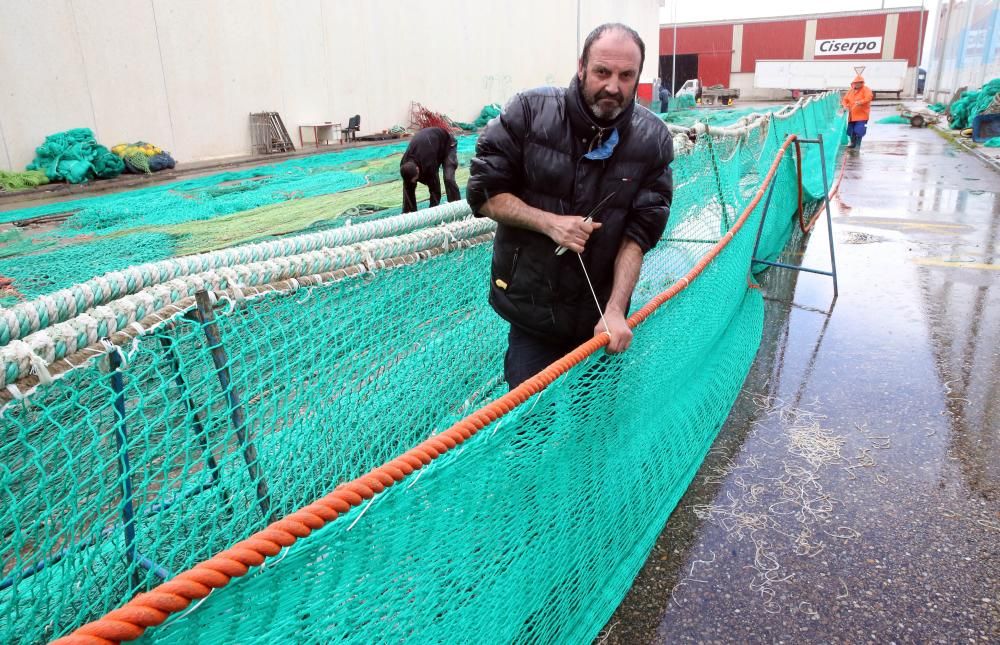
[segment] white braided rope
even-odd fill
[[[703,123],[697,123],[690,127],[667,124],[674,136],[691,134],[702,135],[710,129],[714,135],[722,137],[733,137],[744,136],[752,130],[761,127],[771,118],[787,119],[795,115],[811,103],[826,100],[833,92],[823,92],[802,97],[792,105],[787,105],[771,113],[754,112],[741,117],[733,125],[719,126],[709,126]]]
[[[86,310],[124,296],[136,293],[142,289],[194,274],[242,264],[247,264],[319,249],[357,243],[366,240],[398,235],[428,226],[455,221],[472,214],[465,200],[447,203],[434,208],[316,233],[300,235],[262,243],[244,245],[222,250],[139,265],[93,278],[83,283],[7,308],[0,308],[0,345],[73,317]]]
[[[26,336],[23,340],[15,339],[0,349],[0,389],[33,371],[41,377],[39,369],[136,323],[140,320],[202,290],[238,289],[236,300],[240,299],[240,288],[263,285],[287,279],[329,272],[363,264],[367,273],[384,265],[385,260],[405,254],[443,248],[494,231],[497,224],[485,218],[469,218],[459,221],[423,229],[399,236],[365,241],[356,244],[322,249],[287,257],[280,257],[250,264],[225,267],[174,279],[96,307],[71,319]]]
[[[796,115],[807,106],[814,102],[825,100],[835,92],[825,92],[818,94],[810,95],[800,98],[795,104],[786,106],[772,113],[752,113],[739,118],[735,124],[727,126],[709,126],[703,123],[698,123],[690,127],[685,127],[667,124],[674,137],[675,154],[688,154],[696,144],[689,139],[692,134],[696,137],[706,134],[710,130],[713,136],[720,137],[742,137],[761,127],[766,127],[771,118],[783,120]]]

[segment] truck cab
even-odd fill
[[[726,88],[719,85],[715,85],[705,89],[699,79],[688,79],[677,92],[677,97],[686,96],[692,96],[695,102],[705,105],[732,105],[734,100],[738,98],[740,94],[738,89]]]
[[[688,79],[677,92],[677,96],[688,95],[693,96],[696,101],[701,99],[702,95],[702,87],[699,79]]]

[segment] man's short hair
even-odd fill
[[[404,181],[410,183],[416,181],[419,172],[417,164],[412,161],[407,161],[400,165],[400,173]]]
[[[620,23],[605,23],[595,28],[587,37],[584,43],[581,59],[584,69],[587,66],[591,47],[595,41],[599,39],[602,35],[610,31],[620,31],[630,37],[638,47],[640,52],[640,73],[644,64],[645,54],[645,49],[644,42],[636,31],[627,25]]]

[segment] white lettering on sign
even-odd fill
[[[880,54],[882,49],[882,37],[865,37],[857,38],[818,39],[815,43],[815,56],[836,56],[853,55]]]

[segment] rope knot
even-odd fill
[[[44,358],[35,352],[34,348],[26,342],[22,340],[17,339],[9,342],[7,346],[11,353],[13,353],[15,361],[19,363],[27,363],[30,367],[31,371],[37,376],[41,385],[48,385],[54,381],[48,369],[48,364]]]

